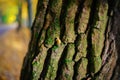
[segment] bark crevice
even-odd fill
[[[47,52],[47,54],[46,58],[44,62],[43,69],[40,75],[40,78],[37,80],[44,80],[46,76],[48,69],[49,63],[50,65],[51,56],[52,48],[50,48]]]

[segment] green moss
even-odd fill
[[[66,63],[74,62],[72,60],[66,59],[65,58],[64,63],[68,64]]]
[[[40,73],[36,70],[38,69],[34,67],[39,67],[40,65],[39,61],[35,61],[31,64],[34,66],[33,73],[32,71],[33,80],[37,80],[39,77],[38,73]]]
[[[35,38],[37,38],[39,35],[37,31],[35,34]]]
[[[66,4],[67,8],[69,8],[77,1],[75,0],[67,0],[67,6]]]
[[[52,47],[53,43],[54,44],[56,36],[57,37],[59,37],[60,33],[60,23],[59,19],[61,11],[62,4],[62,0],[52,0],[51,2],[50,0],[49,7],[50,11],[49,9],[49,14],[50,14],[52,18],[52,22],[51,22],[47,31],[47,34],[45,40],[45,45],[48,47]]]
[[[54,28],[54,32],[53,32],[55,36],[56,37],[54,38],[59,37],[60,33],[60,23],[59,18],[56,17],[54,20],[54,23],[52,25]]]
[[[46,39],[45,40],[45,44],[49,46],[50,45],[51,47],[54,43],[54,30],[51,29],[53,28],[49,28],[47,32]]]
[[[37,77],[37,74],[34,70],[32,73],[32,76]],[[33,80],[38,80],[34,78]]]
[[[45,44],[53,44],[54,42],[53,38],[51,37],[50,37],[45,40]]]
[[[37,61],[35,61],[31,64],[34,66],[38,65],[40,63]]]
[[[65,72],[65,76],[67,80],[71,80],[69,79],[70,77],[70,75],[66,73]]]
[[[45,41],[45,45],[48,47],[50,47],[54,44],[56,36],[57,37],[59,37],[60,33],[60,28],[59,19],[57,17],[53,20],[55,21],[51,24],[50,28],[48,28],[46,37]]]
[[[54,45],[52,49],[54,51],[60,46]]]
[[[60,25],[59,18],[56,17],[54,20],[54,24],[51,25],[56,27],[54,28],[58,27],[56,28],[60,28]]]

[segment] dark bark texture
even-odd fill
[[[24,60],[23,66],[21,74],[21,80],[119,80],[120,78],[120,24],[120,0],[67,0],[39,0],[38,2],[36,18],[35,19],[32,28],[32,35],[30,43],[28,52]]]

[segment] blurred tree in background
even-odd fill
[[[28,9],[28,5],[27,0],[0,0],[0,80],[19,80],[20,76],[20,72],[22,65],[23,59],[25,55],[28,48],[28,44],[30,39],[30,28],[28,28],[29,26],[29,21],[28,14],[29,16]],[[31,9],[32,13],[32,21],[33,21],[36,9],[36,5],[38,0],[31,0],[31,5],[32,5]],[[19,20],[21,23],[19,30],[18,28],[19,24]]]
[[[21,12],[22,12],[21,16],[22,14],[22,23],[26,26],[28,26],[28,13],[29,15],[28,10],[28,5],[27,0],[10,0],[12,1],[6,0],[0,0],[0,13],[1,11],[0,16],[0,23],[9,24],[14,23],[12,22],[18,21],[18,18],[19,14],[18,16],[19,10],[19,5],[21,1],[22,5],[22,9],[21,7],[22,10]],[[31,11],[33,12],[32,19],[33,21],[34,17],[34,16],[36,12],[36,8],[37,0],[31,0],[32,5],[31,3],[32,7],[33,6]]]
[[[18,0],[10,0],[12,1],[6,0],[0,0],[0,10],[1,14],[0,12],[1,20],[1,22],[4,23],[9,24],[15,22],[17,20],[18,10]]]

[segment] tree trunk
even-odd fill
[[[109,1],[103,0],[40,0],[38,1],[37,12],[36,17],[32,27],[32,35],[31,40],[29,45],[29,49],[24,61],[23,68],[21,74],[21,80],[92,80],[116,80],[120,79],[120,53],[119,55],[120,49],[119,50],[120,44],[120,38],[119,40],[120,32],[120,22],[119,24],[120,18],[120,1],[118,0],[107,0]]]

